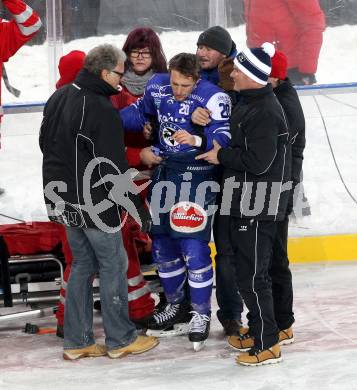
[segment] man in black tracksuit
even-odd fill
[[[300,181],[303,159],[303,153],[305,146],[305,120],[303,111],[296,91],[288,78],[286,78],[287,68],[287,60],[285,54],[277,50],[272,60],[272,70],[269,80],[273,86],[273,90],[284,110],[289,124],[290,134],[290,141],[292,145],[292,161],[291,170],[292,190],[290,191],[287,210],[284,219],[277,223],[277,233],[273,248],[271,267],[269,272],[272,282],[272,288],[274,304],[275,319],[279,330],[279,341],[280,345],[289,344],[294,341],[292,326],[294,322],[293,303],[293,294],[292,277],[290,269],[287,250],[288,230],[288,217],[292,212],[294,200],[294,191],[300,190],[297,187]]]
[[[231,76],[235,82],[235,89],[240,91],[241,99],[234,109],[231,117],[230,126],[232,137],[230,148],[221,148],[216,144],[213,150],[200,156],[212,163],[221,163],[224,168],[221,214],[229,214],[229,226],[218,226],[218,229],[226,229],[233,252],[239,291],[249,311],[248,316],[250,336],[240,338],[240,350],[250,349],[248,354],[238,355],[237,362],[246,365],[258,365],[282,361],[278,341],[278,328],[275,321],[271,284],[268,274],[272,249],[276,236],[277,222],[285,217],[287,205],[290,174],[291,154],[288,125],[283,111],[273,92],[272,86],[266,83],[271,70],[271,58],[274,53],[274,46],[266,43],[260,48],[248,49],[238,54],[234,62],[235,66]]]

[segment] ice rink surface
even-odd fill
[[[235,363],[236,352],[228,345],[215,314],[213,318],[210,336],[204,349],[196,354],[186,336],[181,336],[162,339],[158,347],[150,352],[113,361],[106,357],[84,359],[74,362],[62,361],[62,341],[53,335],[29,335],[22,332],[26,320],[0,325],[0,390],[37,389],[66,389],[112,389],[179,390],[198,389],[289,390],[310,389],[337,390],[357,390],[357,298],[357,262],[298,265],[292,266],[295,292],[295,344],[282,347],[283,363],[259,367],[242,367]],[[100,316],[95,314],[95,333],[98,340],[104,342]],[[56,322],[54,317],[30,321],[43,326],[55,326]],[[214,313],[217,306],[214,299]]]

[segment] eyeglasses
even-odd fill
[[[139,58],[140,54],[144,60],[145,59],[151,58],[151,54],[150,51],[146,51],[132,50],[130,53],[131,57],[135,58]]]
[[[120,77],[121,79],[124,75],[125,74],[114,70],[109,71],[113,73],[114,73]]]

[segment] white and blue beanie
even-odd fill
[[[274,45],[266,41],[260,48],[251,48],[245,49],[239,53],[234,60],[234,64],[245,74],[254,81],[262,85],[266,85],[271,72],[271,59],[274,55],[275,51]]]

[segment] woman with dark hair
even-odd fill
[[[137,28],[130,32],[126,40],[122,49],[127,55],[128,59],[126,65],[130,67],[130,57],[131,52],[140,49],[148,49],[144,51],[149,51],[152,59],[150,68],[152,69],[154,73],[162,73],[167,72],[166,58],[163,52],[160,40],[157,34],[150,28]]]
[[[159,37],[151,28],[141,27],[133,30],[129,33],[122,49],[127,54],[127,59],[125,65],[125,72],[121,82],[122,90],[120,94],[111,97],[112,103],[116,109],[122,109],[133,103],[143,95],[147,81],[151,78],[154,73],[166,73],[167,69],[166,60]],[[130,166],[135,168],[142,169],[143,165],[140,155],[141,150],[149,145],[148,141],[140,134],[126,131],[125,138],[125,144],[127,148],[126,156]]]
[[[122,92],[111,97],[112,103],[116,109],[121,109],[133,103],[143,95],[146,84],[154,73],[167,73],[166,60],[158,35],[151,28],[137,28],[130,32],[124,44],[123,49],[127,56],[124,75],[121,81]],[[129,292],[129,312],[131,320],[145,327],[147,318],[153,315],[154,307],[154,301],[151,297],[149,289],[141,274],[139,257],[140,252],[144,255],[151,252],[151,241],[148,235],[140,231],[140,227],[131,216],[127,214],[127,219],[122,232],[129,260],[127,275]],[[142,170],[160,162],[161,158],[155,157],[158,161],[154,161],[143,158],[142,150],[151,145],[144,137],[142,133],[134,133],[125,129],[126,158],[130,167]]]

